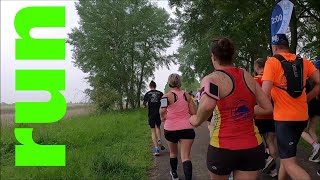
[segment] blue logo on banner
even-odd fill
[[[274,9],[272,13],[271,22],[271,35],[274,36],[280,29],[282,24],[283,18],[283,11],[282,9],[278,4]]]

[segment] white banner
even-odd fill
[[[289,26],[293,9],[294,5],[290,0],[281,0],[281,1],[277,3],[272,12],[271,21],[271,34],[272,38],[275,34],[286,34],[287,30]]]

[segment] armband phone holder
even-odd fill
[[[219,94],[219,90],[218,86],[210,82],[210,83],[205,84],[202,88],[201,91],[201,98],[203,94],[207,94],[210,98],[217,100],[220,100]]]
[[[168,106],[168,98],[167,97],[163,97],[162,99],[161,97],[160,103],[161,101],[161,106],[159,107],[163,108],[167,108]]]

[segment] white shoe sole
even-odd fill
[[[262,171],[264,173],[270,171],[270,168],[275,164],[275,160],[273,158],[271,161],[267,162],[266,167],[265,165],[265,169],[264,167]]]
[[[320,159],[319,158],[314,160],[313,161],[310,157],[309,160],[310,162],[319,163],[320,161]]]
[[[171,179],[174,180],[179,180],[179,178],[174,178],[172,172],[170,170]]]
[[[316,153],[312,154],[310,158],[309,159],[310,161],[315,162],[320,162],[320,158],[319,160],[320,154],[320,148],[318,148]]]

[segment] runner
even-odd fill
[[[201,83],[202,90],[200,103],[198,109],[197,114],[193,116],[189,119],[191,124],[196,127],[200,125],[209,118],[215,107],[218,114],[214,129],[208,149],[207,158],[207,166],[212,180],[228,179],[232,171],[234,179],[257,179],[260,170],[264,168],[265,164],[264,153],[264,148],[262,144],[262,139],[257,129],[254,124],[254,114],[259,115],[267,115],[272,113],[272,105],[270,101],[249,73],[242,69],[233,67],[235,51],[233,42],[226,38],[220,38],[212,42],[210,47],[213,66],[216,71],[204,77]]]
[[[310,144],[313,148],[312,154],[310,155],[309,160],[309,161],[314,162],[320,162],[319,155],[320,157],[320,145],[317,136],[316,132],[318,127],[318,122],[320,119],[320,102],[318,99],[314,98],[308,103],[308,107],[309,121],[308,126],[302,134],[302,138]],[[314,83],[312,80],[308,79],[306,85],[306,93],[309,93],[314,87]],[[315,62],[315,65],[318,70],[320,67],[320,60],[319,60]]]
[[[191,125],[188,120],[190,116],[196,113],[195,105],[188,93],[180,89],[181,85],[181,80],[179,74],[171,74],[168,79],[168,83],[171,90],[162,97],[161,102],[161,108],[160,110],[161,120],[164,121],[164,131],[165,137],[169,146],[170,154],[170,161],[171,169],[170,174],[173,180],[178,179],[177,169],[178,159],[177,161],[178,149],[178,142],[180,142],[181,148],[181,161],[182,161],[185,178],[187,180],[192,180],[192,164],[190,158],[191,147],[193,143],[195,137],[195,133]]]
[[[269,58],[266,63],[262,80],[263,80],[263,89],[267,96],[273,99],[274,103],[274,115],[276,134],[280,159],[280,169],[278,175],[279,179],[286,179],[288,174],[293,179],[302,179],[307,180],[311,178],[306,171],[297,164],[296,157],[297,145],[303,131],[307,125],[308,115],[307,104],[307,100],[313,99],[318,94],[319,86],[316,86],[307,96],[304,90],[304,85],[308,76],[319,85],[319,73],[311,62],[306,59],[303,59],[296,55],[289,53],[289,43],[285,34],[277,34],[275,38],[273,38],[272,45],[272,49],[274,56]]]
[[[265,168],[263,170],[264,173],[268,173],[271,177],[273,177],[277,176],[277,171],[275,163],[276,158],[276,154],[277,148],[275,144],[275,127],[273,117],[273,115],[270,115],[266,116],[256,116],[255,119],[255,124],[258,128],[260,133],[264,139],[266,144],[266,150],[267,156]],[[265,64],[265,60],[264,60],[260,58],[255,61],[254,66],[255,70],[257,74],[254,78],[258,83],[261,87],[262,85],[262,77],[264,69]]]
[[[200,97],[200,90],[199,88],[195,96],[196,100],[197,106],[199,105]]]
[[[163,95],[163,93],[157,90],[156,89],[156,83],[152,80],[149,85],[150,91],[149,91],[145,94],[144,99],[143,105],[146,107],[148,104],[148,111],[149,125],[151,129],[152,139],[154,146],[154,155],[157,156],[159,155],[159,146],[163,151],[165,148],[161,142],[161,134],[160,127],[161,123],[159,111],[160,105],[160,100]]]

